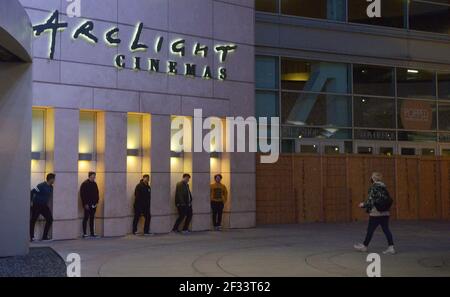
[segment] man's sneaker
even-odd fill
[[[42,238],[42,240],[40,241],[45,242],[49,242],[54,241],[50,238]]]
[[[396,252],[394,248],[394,246],[389,246],[384,252],[383,250],[383,254],[387,255],[391,255],[396,254]]]
[[[35,242],[35,238],[34,237],[30,239],[30,242]]]
[[[367,252],[368,250],[367,246],[364,245],[359,243],[360,244],[356,244],[354,245],[354,249],[356,249],[358,251],[363,252]]]
[[[90,237],[86,234],[83,234],[82,237],[84,239]]]
[[[218,231],[222,231],[222,226],[218,226],[217,229]]]

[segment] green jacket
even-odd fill
[[[192,195],[188,186],[189,185],[182,181],[181,181],[176,184],[175,202],[176,206],[191,206],[192,204]]]

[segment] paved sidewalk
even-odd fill
[[[352,246],[363,239],[366,223],[350,223],[348,224],[313,224],[269,226],[243,230],[226,230],[222,232],[200,232],[187,235],[175,234],[156,235],[152,237],[129,236],[121,238],[108,238],[88,240],[59,241],[50,244],[64,259],[68,253],[79,253],[82,259],[82,276],[252,276],[256,277],[269,276],[364,276],[367,267],[366,254],[353,251]],[[392,222],[392,229],[399,254],[392,256],[381,255],[382,276],[450,276],[450,222]],[[387,245],[380,228],[375,234],[370,251],[380,253]]]

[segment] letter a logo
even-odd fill
[[[71,3],[67,6],[67,11],[66,9],[67,14],[70,18],[77,17],[81,17],[81,0],[67,0],[66,1]]]
[[[370,263],[367,268],[366,271],[368,277],[381,277],[381,260],[380,256],[376,253],[371,253],[367,256],[366,260],[367,262],[371,262]]]
[[[367,0],[367,2],[372,2],[368,5],[367,10],[367,16],[370,18],[379,17],[377,18],[381,17],[381,0]]]
[[[66,259],[67,267],[67,277],[81,277],[81,258],[79,254],[75,253],[72,253],[68,255]]]

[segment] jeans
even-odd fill
[[[179,225],[183,222],[181,221],[185,220],[184,225],[183,231],[188,231],[190,223],[192,219],[193,213],[192,206],[177,206],[179,215],[173,228],[174,231],[178,231]]]
[[[85,207],[84,212],[84,216],[82,224],[83,230],[83,234],[87,235],[87,223],[89,219],[90,234],[93,235],[95,234],[95,230],[94,226],[96,209],[90,206],[88,211]]]
[[[223,210],[224,208],[224,203],[222,202],[211,201],[212,215],[213,226],[215,227],[219,227],[221,226]]]
[[[31,209],[30,233],[30,238],[34,238],[34,232],[35,224],[40,215],[42,215],[46,221],[44,229],[43,238],[44,239],[48,239],[48,233],[51,226],[53,222],[53,218],[50,210],[48,206],[49,205],[44,204],[34,203]]]
[[[138,223],[141,216],[143,215],[145,219],[144,228],[144,232],[145,234],[149,233],[150,229],[150,221],[151,219],[150,208],[141,209],[137,208],[135,208],[135,212],[133,222],[133,233],[136,233],[137,231]]]
[[[389,245],[390,246],[394,245],[393,238],[392,234],[389,228],[389,216],[370,216],[369,219],[366,237],[364,243],[365,246],[368,246],[372,238],[374,232],[377,228],[379,224],[381,227],[385,235]]]

